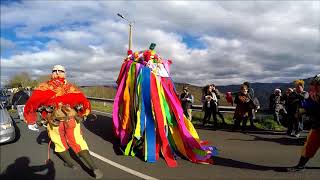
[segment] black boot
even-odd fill
[[[295,172],[304,170],[305,168],[306,163],[309,161],[309,158],[301,156],[298,164],[295,166],[287,169],[288,172]]]
[[[76,170],[77,168],[73,162],[73,161],[68,151],[65,151],[61,152],[56,153],[62,158],[64,162],[64,166],[71,168]]]
[[[91,155],[90,155],[88,150],[83,150],[78,153],[79,155],[86,163],[92,171],[92,172],[97,180],[98,179],[99,179],[103,177],[103,173],[97,168],[92,159]]]

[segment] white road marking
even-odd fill
[[[141,178],[143,179],[152,180],[158,180],[158,179],[144,174],[129,168],[122,165],[118,163],[112,161],[102,156],[97,154],[94,152],[90,151],[90,154],[95,157],[109,164],[126,172]],[[92,110],[92,112],[107,115],[112,117],[112,113],[108,113],[95,110]]]
[[[112,161],[91,151],[90,150],[90,154],[95,157],[111,165],[124,171],[126,171],[126,172],[141,178],[143,179],[150,180],[158,180],[158,179],[144,174],[129,168],[122,165],[118,163]]]

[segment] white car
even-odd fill
[[[13,121],[7,110],[4,106],[2,102],[0,102],[0,143],[3,143],[10,142],[14,140],[15,140],[15,128],[13,124]]]

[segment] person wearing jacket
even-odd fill
[[[183,89],[183,93],[181,93],[180,98],[181,104],[185,115],[191,122],[192,118],[192,105],[194,101],[194,99],[193,95],[189,92],[188,87],[184,87]]]
[[[214,92],[213,91],[213,87],[212,85],[208,85],[203,88],[202,102],[203,104],[203,111],[205,112],[203,120],[202,121],[204,127],[205,125],[205,124],[210,122],[211,116],[212,114],[214,121],[214,128],[218,127],[217,126],[217,106],[218,106],[217,102],[218,100]]]
[[[292,92],[288,98],[288,112],[289,116],[288,116],[290,123],[288,123],[292,126],[288,126],[287,134],[293,136],[299,137],[300,135],[300,131],[304,130],[303,129],[303,124],[301,114],[299,111],[299,109],[303,109],[303,107],[301,107],[302,102],[306,100],[309,96],[308,92],[304,91],[304,81],[302,80],[296,80],[295,83],[295,90],[293,93]]]
[[[236,107],[234,115],[234,126],[232,130],[234,131],[238,129],[240,125],[241,121],[242,123],[241,131],[245,131],[247,122],[248,121],[251,109],[250,108],[250,104],[253,103],[248,93],[248,86],[244,84],[243,83],[240,87],[240,93],[237,94],[235,98],[234,102],[236,105]]]
[[[284,120],[285,116],[286,118],[287,112],[285,108],[285,100],[281,93],[281,90],[277,88],[278,89],[275,89],[273,94],[270,96],[269,101],[269,108],[272,112],[274,117],[274,121],[276,121],[278,125],[281,125],[280,118],[280,114],[283,118]]]
[[[19,119],[24,120],[23,111],[24,113],[25,104],[29,98],[29,96],[24,90],[21,84],[19,84],[18,87],[19,90],[13,95],[12,102],[13,106],[16,107],[17,111],[18,111]]]
[[[309,98],[301,105],[305,108],[306,113],[310,116],[312,124],[311,129],[309,132],[308,136],[301,153],[300,159],[297,165],[293,167],[289,168],[287,168],[287,171],[292,172],[304,170],[307,163],[316,153],[320,147],[320,74],[317,74],[312,80],[310,84],[309,94]]]
[[[216,87],[215,84],[211,84],[212,88],[212,92],[216,95],[217,99],[217,114],[220,118],[222,121],[223,125],[227,125],[226,124],[223,114],[220,112],[219,107],[219,102],[221,95],[220,97],[220,93],[219,91]]]
[[[93,161],[89,151],[88,146],[82,134],[80,126],[81,120],[85,119],[89,114],[91,110],[91,105],[82,92],[75,86],[65,80],[65,68],[60,65],[55,65],[52,70],[51,80],[40,84],[33,92],[26,104],[24,111],[25,120],[30,130],[39,131],[37,127],[37,111],[41,111],[41,118],[46,121],[48,135],[55,146],[55,151],[65,162],[65,166],[69,167],[73,169],[77,169],[68,151],[69,147],[86,162],[95,178],[102,178],[103,174],[97,167]]]

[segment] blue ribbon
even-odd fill
[[[145,126],[146,132],[146,139],[145,139],[147,146],[147,154],[146,158],[147,162],[156,162],[156,142],[155,123],[153,117],[151,103],[151,99],[150,74],[151,72],[149,68],[145,67],[143,67],[142,72],[143,79],[142,80],[142,93],[143,97],[142,100],[142,106],[145,112],[140,114],[145,114],[146,124],[146,128]]]

